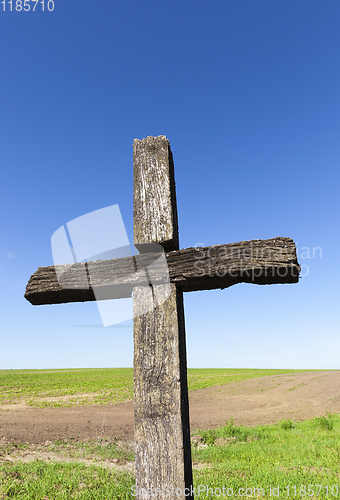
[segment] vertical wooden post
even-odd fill
[[[183,294],[171,283],[171,293],[165,302],[158,304],[157,299],[162,291],[158,288],[164,286],[135,287],[133,291],[134,309],[134,400],[137,499],[143,498],[142,492],[155,494],[156,500],[194,498],[189,494],[192,483],[192,473],[190,439],[185,336]],[[178,249],[179,243],[173,160],[169,142],[164,135],[134,141],[134,242],[141,251],[144,244],[160,243],[166,251]]]

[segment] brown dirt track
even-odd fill
[[[191,430],[220,427],[232,415],[236,425],[240,424],[253,426],[261,423],[273,423],[284,418],[299,420],[324,415],[327,410],[333,413],[340,412],[340,371],[321,371],[290,374],[264,377],[190,392],[190,410]],[[128,401],[114,405],[55,408],[34,408],[17,405],[0,407],[0,441],[37,444],[62,438],[66,439],[73,438],[78,441],[101,438],[110,439],[117,438],[127,440],[133,440],[133,401]]]

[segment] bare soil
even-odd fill
[[[189,394],[191,431],[222,426],[229,417],[233,416],[235,424],[252,426],[265,423],[273,423],[286,417],[296,421],[323,415],[328,411],[332,413],[340,412],[340,371],[325,371],[321,372],[309,372],[265,377],[193,391]],[[0,442],[29,444],[38,445],[60,439],[73,439],[77,441],[86,441],[90,439],[99,439],[129,441],[133,440],[133,400],[117,404],[101,406],[89,406],[58,408],[33,408],[18,404],[9,406],[0,406]]]

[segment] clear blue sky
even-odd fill
[[[77,216],[118,203],[131,241],[133,192],[132,145],[134,138],[163,134],[170,140],[175,162],[181,248],[200,244],[209,245],[287,235],[296,240],[305,277],[296,285],[238,285],[225,290],[189,293],[184,296],[189,367],[340,368],[338,253],[339,249],[340,15],[340,3],[334,0],[274,0],[170,1],[54,0],[54,12],[42,11],[40,3],[34,12],[0,11],[0,144],[1,190],[0,293],[1,321],[0,368],[108,367],[132,366],[133,341],[131,321],[120,328],[92,328],[73,325],[100,325],[100,317],[95,303],[33,307],[23,297],[28,278],[40,266],[53,264],[50,239],[54,231]],[[322,257],[319,250],[312,255],[313,247],[322,247]]]

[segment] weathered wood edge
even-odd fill
[[[141,500],[146,497],[141,491],[155,490],[166,485],[190,491],[193,484],[191,454],[187,379],[183,372],[186,368],[185,329],[183,309],[183,294],[175,284],[168,286],[161,283],[169,279],[167,265],[163,253],[156,260],[148,265],[148,257],[142,255],[134,260],[135,272],[130,273],[135,277],[139,271],[144,279],[144,286],[133,286],[134,324],[134,370],[135,464],[137,495],[136,500]],[[165,251],[179,250],[179,242],[173,160],[169,142],[164,135],[134,141],[134,244],[142,254],[146,254],[145,245],[159,243]],[[169,496],[163,491],[156,495],[158,500],[165,500]],[[106,274],[96,273],[100,283]],[[177,499],[184,500],[184,495],[180,495]],[[160,295],[167,299],[159,301]]]
[[[297,259],[295,242],[289,238],[278,237],[266,240],[253,240],[230,244],[199,248],[189,248],[165,253],[169,274],[170,282],[175,284],[182,292],[214,289],[223,289],[238,283],[269,284],[277,284],[298,283],[300,268]],[[25,298],[34,305],[50,304],[96,300],[92,287],[103,286],[111,289],[106,298],[119,298],[130,297],[134,286],[146,285],[144,270],[147,264],[155,260],[155,254],[144,254],[139,256],[111,260],[90,262],[86,264],[88,272],[89,288],[83,289],[83,277],[84,263],[73,264],[62,279],[62,286],[58,281],[54,266],[39,268],[31,277],[26,288]],[[154,284],[164,283],[164,273],[160,272],[160,278],[154,277]]]
[[[166,136],[162,135],[157,137],[150,136],[141,140],[135,139],[133,145],[134,196],[133,200],[134,210],[134,244],[157,243],[161,244],[166,251],[179,250],[177,205],[176,198],[173,157],[170,147],[170,143]]]

